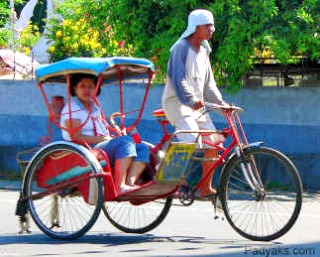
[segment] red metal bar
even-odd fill
[[[146,86],[146,88],[143,100],[141,106],[138,116],[136,120],[132,125],[128,127],[128,132],[130,132],[133,128],[137,126],[141,119],[143,111],[145,107],[146,101],[148,95],[152,80],[154,73],[155,72],[151,71],[149,73],[148,82]]]

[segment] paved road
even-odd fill
[[[174,205],[163,223],[151,232],[141,235],[126,234],[115,229],[102,214],[96,224],[85,236],[73,241],[66,241],[54,240],[44,235],[32,222],[32,235],[17,235],[18,225],[17,218],[14,214],[16,201],[18,197],[18,191],[5,189],[0,190],[0,257],[26,256],[30,257],[35,256],[126,256],[227,256],[233,257],[244,256],[248,257],[291,256],[309,256],[316,257],[320,256],[320,195],[316,194],[305,196],[302,211],[296,224],[286,235],[272,242],[254,242],[244,239],[233,230],[226,221],[221,219],[215,220],[212,205],[207,202],[197,202],[189,207]]]

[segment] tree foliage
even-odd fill
[[[37,26],[37,27],[41,33],[44,31],[46,14],[46,10],[47,0],[38,0],[33,11],[33,15],[34,14],[31,18],[31,23],[33,26]],[[15,10],[19,16],[23,8],[28,0],[14,0]]]
[[[108,15],[108,1],[82,0],[67,0],[57,6],[56,13],[56,17],[49,21],[51,27],[47,36],[52,44],[48,51],[51,55],[51,61],[55,61],[72,56],[97,57],[115,55],[129,56],[133,51],[133,46],[130,44],[120,39],[115,31],[115,26],[111,25]]]
[[[226,0],[222,1],[194,0],[177,1],[173,0],[65,0],[60,3],[56,9],[57,17],[51,22],[52,27],[48,36],[54,45],[50,48],[53,61],[73,55],[91,56],[132,55],[139,57],[149,58],[155,62],[157,69],[157,78],[164,78],[171,45],[177,40],[187,26],[188,13],[197,8],[203,8],[208,9],[214,13],[216,30],[211,44],[213,49],[211,57],[216,79],[220,84],[229,85],[232,90],[236,90],[241,86],[243,75],[251,69],[255,63],[261,61],[261,58],[273,58],[276,62],[287,64],[299,61],[299,57],[307,58],[315,62],[319,61],[320,55],[319,25],[320,21],[320,0]],[[1,11],[2,4],[0,7],[0,21],[7,14]]]
[[[297,57],[304,57],[317,61],[320,57],[319,25],[320,21],[320,0],[245,0],[203,1],[188,0],[184,1],[168,0],[116,0],[105,4],[106,9],[101,12],[107,13],[110,23],[114,25],[115,32],[128,42],[132,43],[135,48],[134,54],[153,59],[159,69],[159,75],[164,75],[169,55],[169,50],[171,46],[179,37],[187,26],[187,18],[190,11],[197,8],[205,8],[210,10],[214,13],[216,31],[212,42],[213,51],[211,56],[215,75],[220,84],[231,85],[231,88],[236,90],[241,86],[243,75],[251,69],[259,57],[273,57],[276,61],[286,64],[297,61]]]
[[[51,39],[52,44],[47,51],[51,54],[51,61],[57,61],[65,58],[74,56],[83,57],[99,57],[104,55],[106,51],[99,42],[98,38],[99,32],[91,27],[87,21],[83,17],[77,21],[75,21],[68,19],[64,19],[63,21],[57,20],[52,20],[51,23],[52,27],[50,29],[52,32],[49,37]]]
[[[21,31],[17,31],[14,25],[14,19],[18,18],[11,12],[9,4],[9,0],[4,0],[6,1],[0,3],[0,48],[11,48],[26,53],[24,54],[29,54],[33,45],[40,39],[40,34],[37,25],[31,22]],[[23,6],[27,0],[15,0],[15,7],[19,6]]]
[[[305,57],[315,61],[320,58],[320,42],[318,33],[320,21],[320,0],[309,0],[305,1],[297,0],[271,0],[267,1],[261,0],[240,1],[228,0],[221,3],[214,3],[209,7],[215,14],[217,23],[218,31],[215,36],[213,58],[215,65],[218,69],[217,76],[222,83],[226,83],[237,88],[241,85],[241,79],[244,74],[252,68],[253,63],[257,61],[257,57],[271,57],[283,64],[293,63],[299,61],[299,57]]]

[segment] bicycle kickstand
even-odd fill
[[[19,216],[18,217],[21,230],[17,233],[22,234],[24,233],[31,234],[28,213],[27,203],[25,199],[24,200],[21,192],[18,200],[15,215]]]
[[[218,213],[218,211],[222,209],[221,202],[218,196],[218,193],[217,193],[214,198],[213,204],[214,206],[214,215],[215,213],[214,219],[219,219],[221,217],[222,220],[224,220],[224,217],[223,216],[219,216]]]

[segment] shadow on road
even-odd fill
[[[224,247],[229,244],[231,248],[243,247],[251,244],[251,242],[247,240],[213,239],[203,237],[181,236],[167,236],[169,237],[161,236],[161,237],[150,234],[137,235],[133,234],[104,233],[88,234],[76,239],[72,240],[60,240],[51,238],[41,233],[35,233],[29,235],[25,234],[21,235],[10,235],[0,236],[0,245],[21,244],[54,244],[58,245],[69,244],[104,244],[107,246],[135,244],[146,243],[150,242],[151,243],[184,243],[189,246],[193,244],[197,247],[197,246],[201,247],[202,244],[209,245],[224,245]],[[252,242],[253,247],[260,246],[258,245],[269,246],[277,245],[280,243],[274,242]]]
[[[165,247],[171,244],[178,246],[179,252],[190,253],[195,257],[206,256],[241,257],[242,256],[250,257],[275,256],[310,256],[315,257],[320,255],[320,241],[306,244],[291,245],[278,242],[257,242],[245,240],[215,239],[211,239],[203,237],[189,236],[156,236],[152,234],[135,235],[112,233],[99,233],[86,235],[74,240],[59,240],[53,239],[43,234],[34,233],[30,235],[12,235],[0,236],[0,245],[29,245],[74,245],[79,244],[100,245],[97,248],[84,250],[86,254],[93,253],[103,253],[106,251],[105,247],[125,245],[132,249],[123,250],[122,252],[138,253],[143,254],[143,252],[148,251],[146,246],[142,247],[143,244],[149,244],[157,245],[157,248]],[[197,254],[196,251],[200,252],[205,248],[210,249],[210,244],[214,250],[215,254]],[[177,252],[171,256],[187,256],[185,255],[180,255]]]

